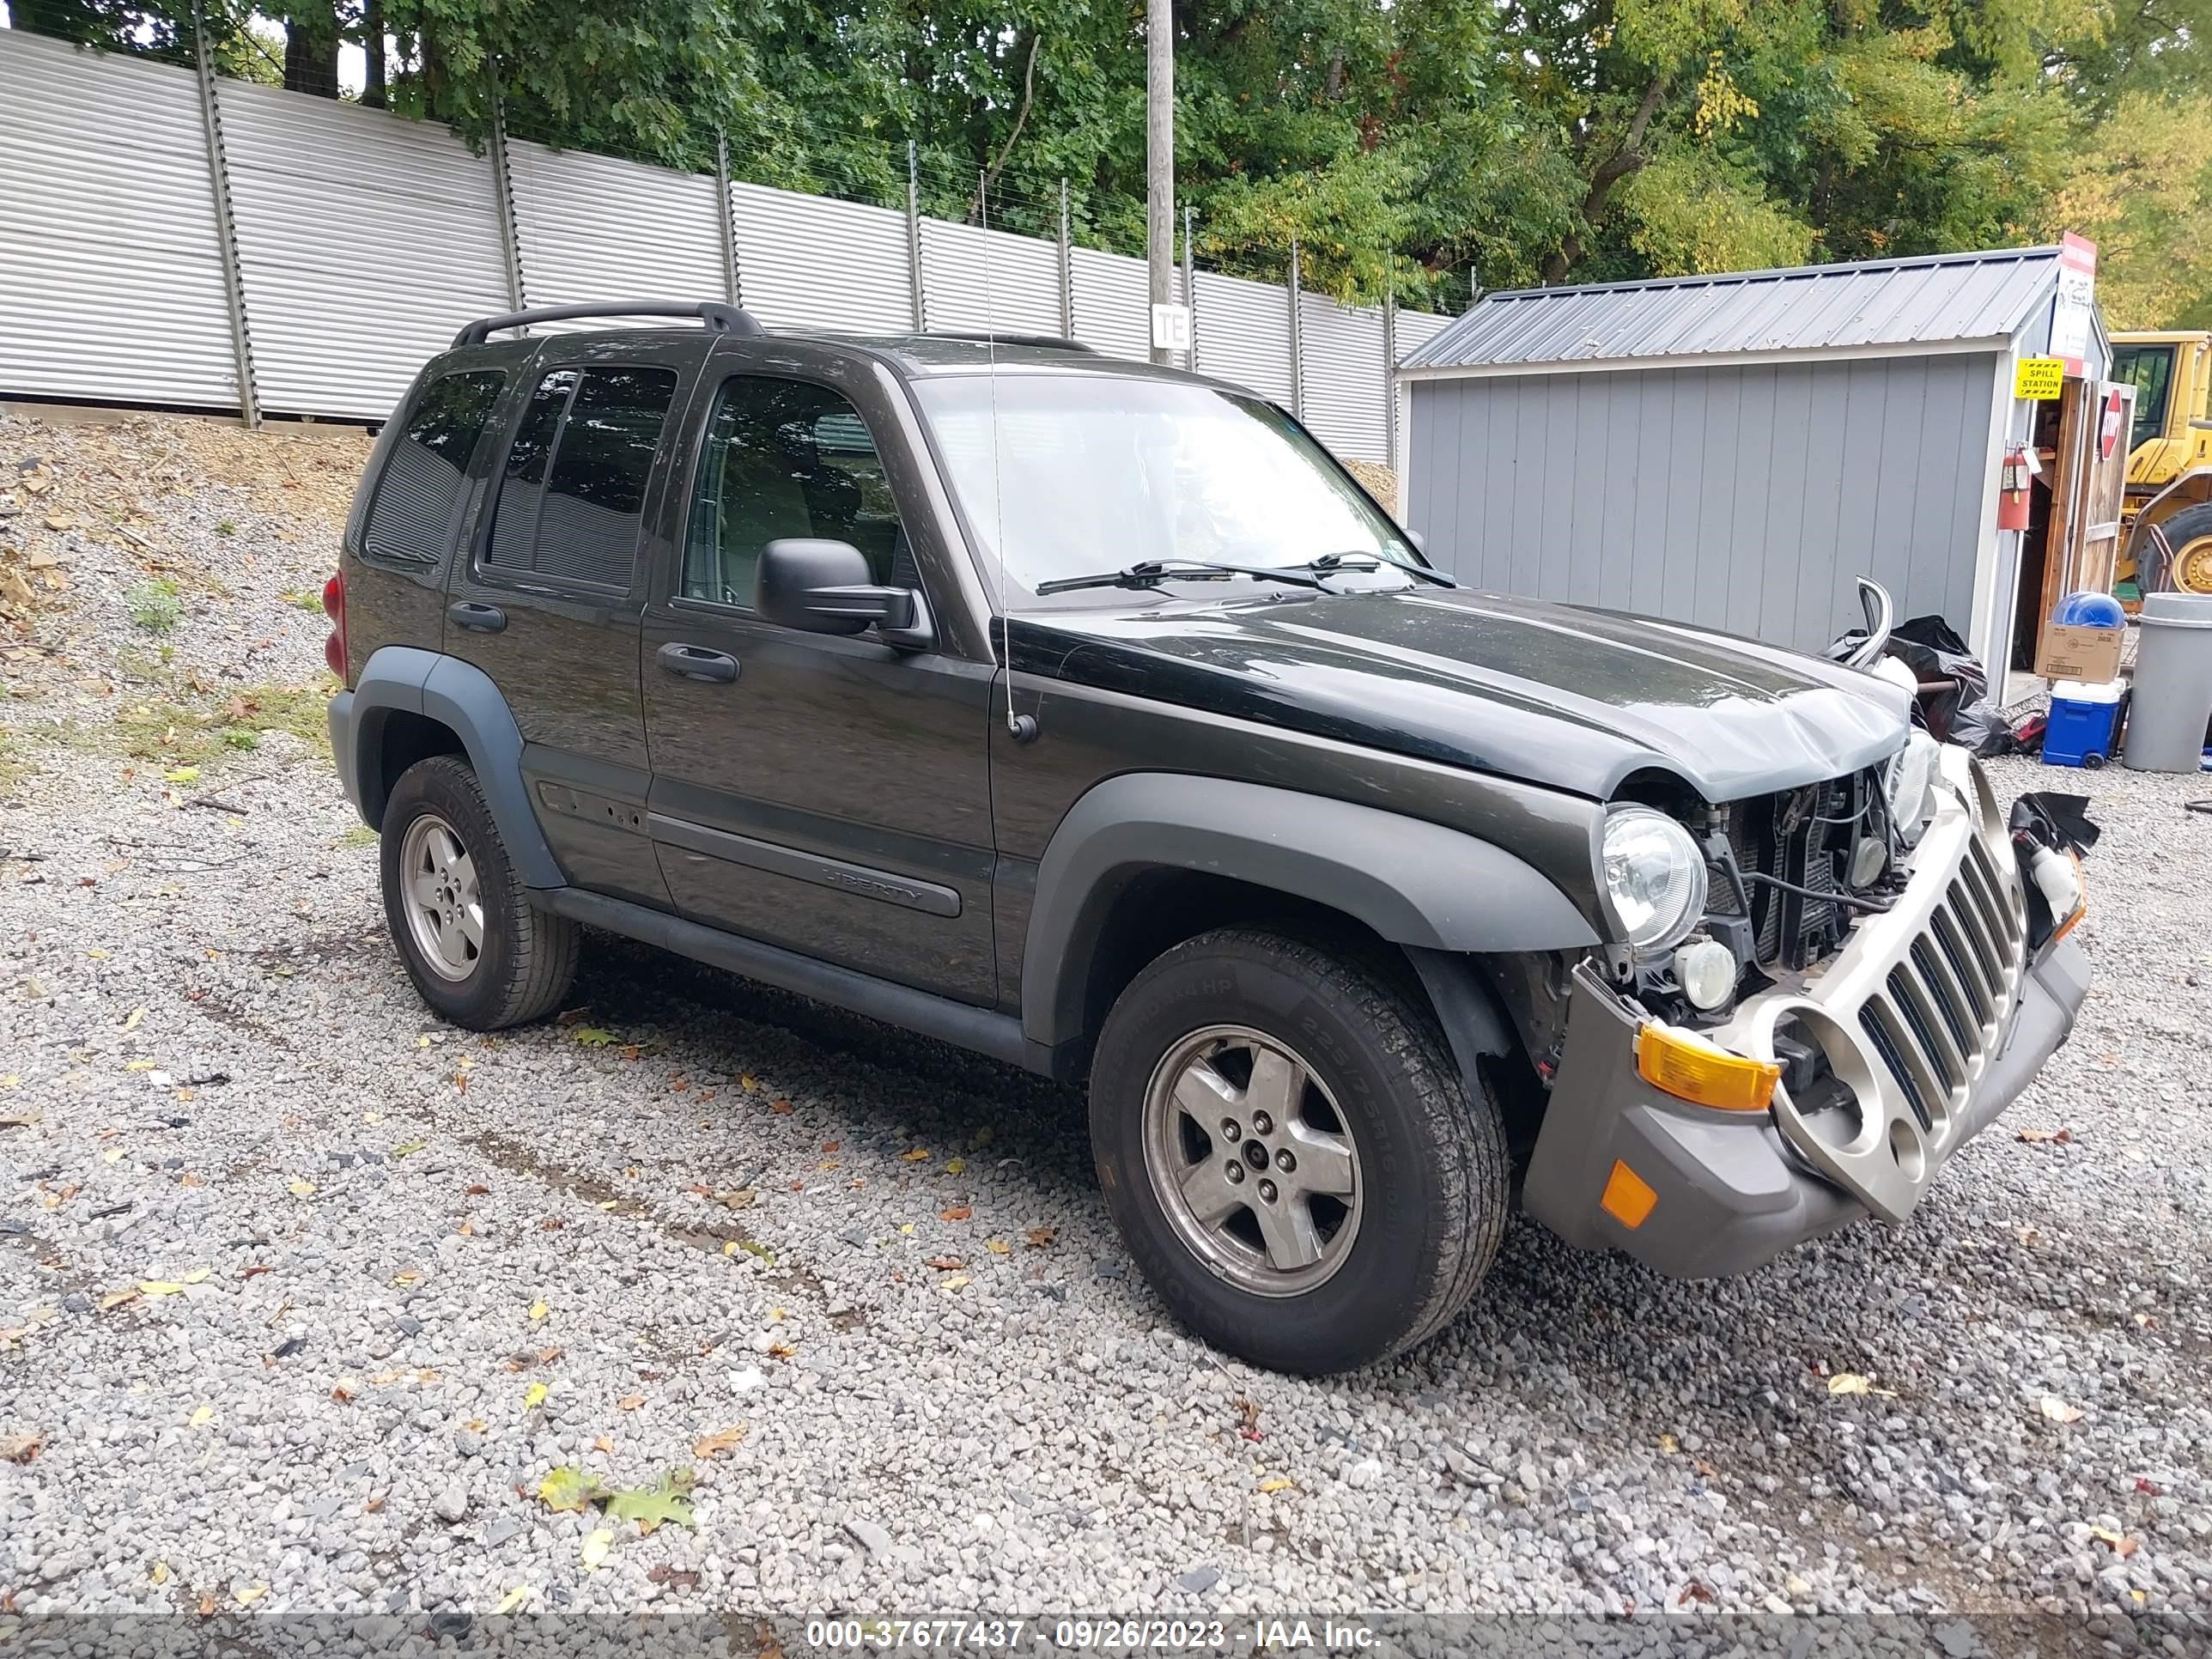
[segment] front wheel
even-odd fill
[[[1092,1146],[1109,1208],[1148,1280],[1200,1336],[1259,1365],[1310,1376],[1351,1369],[1405,1349],[1431,1335],[1465,1304],[1498,1249],[1509,1206],[1509,1161],[1501,1118],[1486,1091],[1465,1088],[1429,1010],[1381,967],[1311,943],[1252,929],[1206,933],[1167,952],[1139,974],[1109,1014],[1094,1057],[1091,1092]]]
[[[465,759],[441,755],[418,763],[402,775],[391,793],[381,825],[383,896],[388,926],[404,966],[419,994],[443,1018],[469,1029],[491,1031],[538,1018],[556,1008],[573,982],[579,955],[580,931],[573,921],[534,909],[511,865],[477,778]]]

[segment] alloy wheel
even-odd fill
[[[1277,1039],[1243,1025],[1215,1025],[1188,1034],[1164,1055],[1148,1083],[1144,1105],[1144,1150],[1148,1176],[1167,1219],[1184,1245],[1218,1277],[1255,1295],[1285,1297],[1306,1293],[1329,1279],[1347,1258],[1358,1230],[1364,1198],[1357,1146],[1332,1094],[1298,1054]]]
[[[436,814],[427,812],[413,820],[404,834],[398,862],[410,933],[418,955],[434,973],[452,981],[468,979],[482,958],[484,939],[484,916],[480,884],[474,860],[452,825]]]

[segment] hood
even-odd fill
[[[1029,614],[1010,623],[1013,665],[1030,672],[1533,782],[1607,800],[1632,773],[1656,769],[1677,775],[1716,804],[1841,775],[1875,763],[1901,746],[1909,726],[1909,697],[1901,689],[1838,665],[1752,641],[1626,615],[1464,590],[1423,587],[1327,594],[1307,592]]]

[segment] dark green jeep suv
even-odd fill
[[[380,834],[391,936],[420,994],[447,1019],[483,1030],[545,1016],[562,1002],[586,925],[618,933],[1072,1082],[1087,1081],[1096,1162],[1109,1206],[1156,1291],[1203,1337],[1264,1365],[1315,1373],[1359,1364],[1423,1340],[1474,1291],[1517,1202],[1576,1247],[1620,1249],[1675,1275],[1730,1273],[1869,1213],[1893,1224],[2065,1038],[2087,985],[2072,862],[2014,836],[1974,762],[1911,730],[1908,692],[1858,669],[1666,623],[1468,592],[1442,574],[1294,418],[1233,385],[1103,358],[1056,339],[769,336],[734,307],[630,301],[483,319],[427,365],[379,441],[331,586],[333,741],[347,793]],[[702,325],[521,334],[552,320],[682,314]]]

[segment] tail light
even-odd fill
[[[325,660],[331,672],[342,681],[347,681],[349,659],[345,618],[345,586],[343,570],[336,573],[326,581],[323,592],[323,607],[334,625],[325,647]]]

